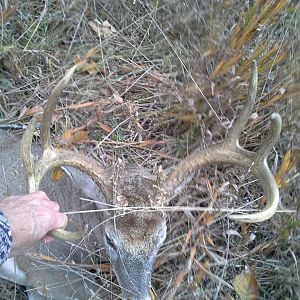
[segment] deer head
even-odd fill
[[[253,171],[262,187],[268,202],[262,211],[251,214],[234,214],[229,216],[230,219],[242,222],[262,222],[272,217],[276,210],[279,199],[279,192],[273,176],[269,169],[266,159],[268,154],[279,138],[281,126],[281,117],[275,113],[271,115],[271,124],[269,133],[257,152],[249,151],[240,146],[239,141],[240,136],[251,114],[255,102],[257,86],[257,66],[253,61],[249,90],[249,96],[239,117],[232,127],[227,137],[223,142],[211,146],[204,150],[196,150],[177,165],[169,170],[160,170],[154,176],[144,169],[123,167],[118,169],[118,176],[108,168],[82,154],[60,149],[52,148],[50,138],[50,126],[57,99],[76,69],[77,65],[68,70],[66,74],[56,86],[47,103],[42,116],[41,139],[43,153],[39,159],[35,160],[31,152],[31,144],[34,130],[38,115],[34,117],[23,136],[21,148],[23,163],[27,173],[30,192],[36,191],[43,176],[51,167],[64,165],[76,167],[91,176],[103,193],[107,202],[123,209],[113,212],[107,212],[104,233],[105,246],[125,298],[138,300],[151,299],[151,274],[154,262],[159,249],[166,237],[166,222],[164,214],[158,207],[165,205],[180,189],[186,185],[193,172],[205,165],[218,164],[229,164],[238,165]],[[49,233],[56,238],[64,240],[80,239],[87,233],[87,227],[81,232],[68,232],[61,229],[55,230]],[[146,207],[154,209],[142,209]],[[131,207],[130,211],[126,208]]]
[[[158,196],[160,195],[157,180],[145,170],[141,169],[124,167],[124,170],[118,170],[119,176],[114,179],[114,183],[116,187],[114,205],[118,207],[136,207],[130,211],[119,214],[115,213],[111,215],[107,214],[107,222],[105,222],[105,235],[104,239],[107,252],[111,258],[111,262],[119,283],[123,290],[124,297],[130,299],[150,299],[151,275],[154,262],[160,247],[166,238],[166,220],[163,212],[155,211],[143,210],[144,207],[148,207],[152,201],[156,206],[159,202]]]

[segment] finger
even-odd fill
[[[53,241],[54,241],[54,238],[50,237],[52,236],[46,235],[40,240],[46,244],[48,244]]]
[[[53,201],[49,201],[48,206],[49,204],[49,208],[56,212],[59,212],[60,208],[60,207],[58,203]]]
[[[50,200],[45,192],[41,191],[37,191],[39,192],[34,192],[28,195],[30,196],[37,199],[47,201],[47,202],[50,201]]]
[[[58,203],[54,201],[51,201],[48,197],[44,192],[36,192],[38,193],[29,194],[32,196],[31,201],[32,202],[34,202],[39,205],[43,205],[43,206],[48,208],[54,211],[58,212],[60,209],[60,207]]]
[[[54,214],[54,219],[53,217],[54,222],[52,224],[52,228],[48,229],[51,230],[58,228],[65,228],[68,222],[68,218],[65,214],[57,212],[57,213]]]

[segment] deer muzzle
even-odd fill
[[[119,283],[122,289],[122,293],[125,299],[136,300],[151,300],[151,276],[154,259],[149,258],[146,260],[143,258],[136,259],[135,257],[126,256],[122,256],[116,261],[112,263],[115,272]]]

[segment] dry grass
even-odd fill
[[[113,164],[117,156],[129,163],[137,163],[152,169],[158,164],[169,166],[198,146],[203,147],[218,141],[224,137],[245,97],[249,62],[255,58],[259,67],[259,89],[256,110],[257,115],[245,131],[242,141],[250,149],[255,149],[263,139],[269,115],[276,110],[283,116],[283,129],[280,141],[270,156],[270,163],[274,171],[279,167],[287,150],[292,149],[292,157],[299,154],[299,4],[295,1],[257,1],[261,6],[249,6],[242,1],[135,1],[114,0],[108,1],[86,1],[65,1],[65,7],[58,1],[20,1],[2,14],[0,57],[0,124],[27,124],[32,112],[43,106],[54,85],[62,75],[65,69],[97,47],[84,70],[76,75],[60,102],[63,109],[58,110],[54,135],[59,138],[66,129],[83,127],[89,133],[87,142],[80,143],[79,148],[91,151],[108,164]],[[161,250],[153,275],[152,284],[159,299],[166,299],[174,294],[174,299],[233,299],[237,297],[233,285],[233,279],[247,267],[255,270],[261,299],[299,299],[299,223],[296,213],[278,213],[268,222],[243,226],[228,220],[217,208],[241,207],[249,201],[259,198],[261,192],[251,174],[234,167],[217,167],[203,168],[172,205],[216,208],[209,213],[195,212],[169,212],[168,237]],[[282,200],[280,210],[297,210],[299,206],[299,169],[291,167],[297,164],[296,160],[288,167],[283,167],[280,177]],[[15,289],[3,282],[0,286],[1,299],[14,299]],[[114,34],[104,33],[97,21],[107,21],[117,30]],[[251,207],[259,208],[264,204],[257,200]],[[88,108],[85,102],[92,102]]]

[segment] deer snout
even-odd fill
[[[121,288],[124,299],[137,300],[151,300],[150,292],[151,282],[151,275],[153,266],[157,253],[157,251],[150,253],[141,252],[135,253],[131,251],[127,251],[126,247],[118,247],[113,241],[113,240],[106,237],[107,251],[110,257],[111,263],[119,284]]]
[[[122,289],[122,293],[125,299],[136,300],[151,300],[150,292],[151,284],[151,275],[154,258],[149,260],[140,259],[136,261],[136,258],[123,256],[118,261],[112,262],[114,270],[118,279],[118,283],[119,283]]]
[[[151,300],[151,275],[154,263],[160,247],[166,238],[166,222],[164,217],[160,214],[139,213],[127,215],[116,219],[116,224],[106,224],[104,240],[107,254],[109,255],[113,269],[115,273],[119,284],[122,290],[123,298],[130,300]]]

